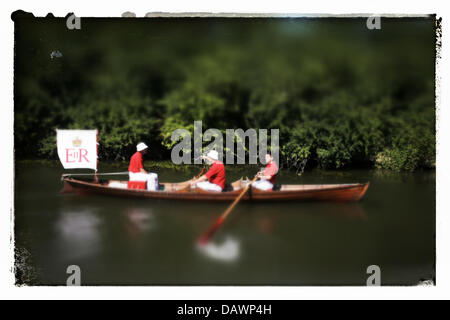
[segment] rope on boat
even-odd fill
[[[62,174],[62,177],[79,176],[93,176],[98,175],[96,176],[111,175],[127,175],[129,174],[128,170],[127,172],[119,172],[101,173],[86,173],[70,174],[72,173],[66,174]]]

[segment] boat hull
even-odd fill
[[[350,202],[359,201],[364,195],[369,187],[369,183],[357,183],[353,184],[313,185],[283,185],[279,191],[262,191],[250,188],[248,192],[242,197],[243,201],[271,202],[282,201],[320,201],[343,202]],[[209,192],[198,189],[178,191],[154,191],[114,188],[102,183],[84,181],[66,177],[63,179],[64,185],[63,192],[73,192],[81,194],[94,194],[118,197],[149,199],[192,201],[206,201],[215,202],[222,201],[229,202],[234,200],[241,192],[241,190],[222,192]]]

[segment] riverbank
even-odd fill
[[[327,179],[340,183],[344,181],[349,182],[368,182],[364,180],[358,181],[347,178],[353,177],[355,172],[370,172],[372,176],[394,180],[403,181],[412,177],[416,174],[424,174],[428,177],[435,179],[436,170],[431,168],[425,169],[419,169],[414,172],[377,168],[356,167],[356,168],[327,169],[313,168],[297,173],[296,170],[284,169],[280,169],[278,179],[296,180],[298,178],[305,178],[311,176],[320,177],[320,181],[327,183]],[[159,161],[152,161],[148,160],[144,162],[144,167],[150,171],[159,173],[161,178],[177,176],[181,179],[190,178],[198,174],[205,165],[187,164],[176,165],[167,160]],[[16,160],[16,171],[21,167],[29,165],[43,167],[51,169],[59,169],[63,173],[86,173],[91,171],[86,169],[80,169],[64,170],[61,164],[58,160],[30,159],[24,160]],[[252,174],[257,172],[264,165],[239,165],[226,165],[227,178],[233,179],[241,177],[251,177]],[[98,172],[126,172],[128,169],[128,162],[123,161],[115,162],[104,161],[106,162],[99,162]]]
[[[178,165],[169,160],[144,160],[144,166],[150,169],[172,169],[176,171],[188,171],[192,168],[202,168],[204,165],[196,164],[180,164]],[[346,167],[338,169],[324,168],[315,167],[304,170],[310,172],[316,171],[323,172],[334,172],[365,169],[366,170],[372,170],[398,172],[402,172],[402,170],[389,169],[381,166],[376,166],[358,165],[360,166]],[[53,167],[61,167],[59,160],[37,159],[20,159],[15,161],[16,164],[28,164],[32,163],[46,165]],[[107,165],[109,167],[127,170],[129,162],[125,161],[102,161],[98,163],[99,169],[103,166]],[[249,164],[235,164],[233,165],[226,165],[227,170],[236,170],[238,171],[253,168],[257,169],[263,166],[262,164],[253,165]],[[436,168],[435,162],[429,166],[417,169],[416,171],[434,171]],[[288,171],[297,174],[295,169],[280,168],[284,171]],[[301,171],[300,173],[297,175],[301,175]]]

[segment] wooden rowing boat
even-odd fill
[[[240,194],[245,182],[241,180],[234,182],[230,191],[216,192],[210,192],[202,190],[198,188],[192,189],[185,183],[161,183],[163,190],[159,191],[153,191],[130,189],[126,189],[126,181],[100,180],[96,181],[81,179],[76,179],[72,177],[63,177],[63,181],[64,185],[63,192],[73,192],[81,194],[94,194],[133,198],[193,201],[232,201]],[[242,201],[291,201],[300,200],[323,201],[347,202],[360,200],[366,192],[369,186],[369,182],[365,183],[340,184],[302,185],[283,185],[277,190],[263,191],[252,188],[243,196]],[[118,184],[122,184],[122,186],[117,188]]]

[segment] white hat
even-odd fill
[[[218,160],[219,159],[219,155],[217,151],[215,150],[210,150],[207,155],[209,157],[215,160]]]
[[[144,143],[142,142],[137,145],[137,150],[138,152],[148,148],[148,146]]]

